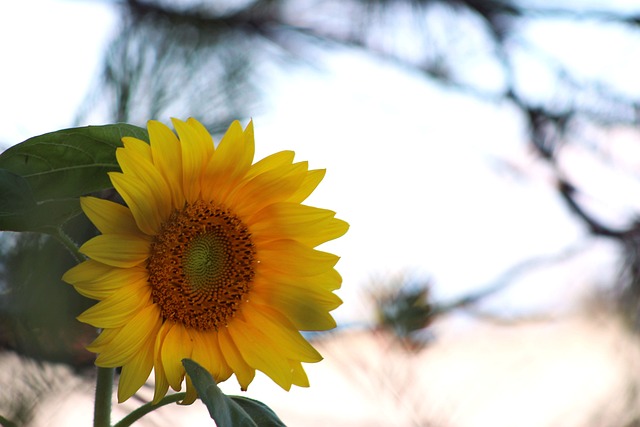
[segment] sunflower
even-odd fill
[[[334,268],[339,257],[314,248],[345,233],[349,226],[331,211],[301,204],[322,180],[325,170],[309,170],[307,162],[294,162],[294,151],[281,151],[254,163],[254,139],[252,122],[243,130],[239,122],[233,122],[216,148],[206,127],[191,117],[186,122],[172,119],[177,135],[157,120],[148,122],[150,143],[127,136],[115,153],[122,172],[109,172],[110,181],[127,205],[92,197],[81,198],[81,208],[101,233],[79,248],[88,259],[66,272],[63,279],[83,295],[100,301],[77,318],[101,330],[100,334],[87,348],[97,354],[97,367],[122,367],[118,388],[118,400],[123,403],[145,383],[153,369],[155,377],[154,403],[166,395],[169,387],[178,392],[186,381],[186,396],[183,403],[192,403],[198,396],[180,361],[188,357],[206,368],[219,383],[234,374],[242,390],[246,390],[259,369],[284,389],[309,385],[302,363],[319,362],[322,357],[299,332],[332,329],[336,324],[329,312],[342,303],[333,291],[340,287],[341,277]]]

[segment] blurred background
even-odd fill
[[[328,168],[327,176],[308,203],[333,210],[352,225],[348,235],[321,248],[340,255],[343,306],[334,312],[340,326],[330,333],[308,335],[327,360],[307,367],[312,387],[285,392],[258,378],[246,395],[265,401],[291,426],[640,426],[640,134],[638,127],[640,105],[640,3],[632,0],[181,0],[92,1],[30,0],[3,6],[0,30],[0,143],[3,149],[36,135],[68,127],[120,122],[145,126],[147,119],[198,118],[215,134],[221,134],[232,120],[255,121],[258,159],[281,149],[292,149],[313,168]],[[92,356],[82,348],[96,333],[74,320],[90,304],[58,279],[74,262],[59,244],[42,235],[2,233],[0,239],[0,414],[22,426],[88,425],[92,415]],[[191,407],[166,407],[139,425],[190,425],[207,420],[206,408],[197,403]],[[67,223],[68,231],[80,241],[95,233],[82,217]],[[116,408],[122,415],[151,397],[152,389]],[[232,379],[222,386],[229,393],[241,392]]]

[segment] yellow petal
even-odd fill
[[[118,402],[122,403],[135,394],[146,382],[151,372],[153,365],[153,339],[148,339],[140,348],[130,361],[123,366],[119,379],[118,390]]]
[[[225,381],[232,373],[231,368],[227,365],[219,345],[218,340],[217,332],[213,331],[205,331],[191,330],[191,336],[194,342],[193,346],[192,359],[209,371],[217,382]]]
[[[244,132],[238,121],[234,121],[229,127],[219,144],[213,157],[212,162],[219,173],[226,176],[233,177],[237,175],[244,176],[252,164],[255,151],[255,144],[253,138],[253,126],[251,121]]]
[[[124,268],[133,267],[142,263],[148,258],[149,252],[149,241],[136,236],[128,234],[109,234],[107,235],[99,235],[89,240],[80,247],[79,251],[85,255],[99,262],[115,267],[122,267]]]
[[[292,373],[287,359],[283,355],[260,330],[252,327],[252,325],[247,324],[236,318],[229,326],[227,330],[242,357],[248,365],[263,372],[284,389],[289,391],[292,381]]]
[[[241,354],[230,336],[227,328],[221,328],[218,333],[220,348],[225,357],[226,361],[233,371],[241,387],[241,390],[246,391],[249,385],[255,376],[255,369],[248,365]]]
[[[251,119],[245,128],[243,132],[243,137],[244,143],[247,149],[251,151],[249,164],[253,163],[253,158],[255,153],[255,149],[254,130],[253,120]]]
[[[186,388],[186,392],[185,396],[183,400],[178,403],[181,405],[189,405],[193,403],[197,399],[198,395],[198,394],[189,376],[185,375]]]
[[[320,274],[334,267],[339,259],[336,255],[314,249],[293,240],[277,240],[273,241],[265,242],[258,248],[258,258],[261,264],[266,268],[298,276],[312,276]]]
[[[161,315],[158,308],[155,304],[151,304],[138,312],[131,321],[124,325],[108,345],[100,353],[97,357],[95,362],[97,366],[106,367],[115,367],[122,366],[131,361],[134,356],[146,342],[147,338],[155,336],[161,324],[162,320]]]
[[[326,170],[322,169],[318,170],[312,170],[308,171],[301,185],[287,200],[288,201],[296,203],[300,203],[304,201],[314,191],[325,176]]]
[[[108,174],[114,187],[125,201],[135,219],[139,229],[148,235],[157,235],[165,218],[161,214],[161,210],[158,209],[157,202],[150,188],[138,179],[134,177],[117,172],[109,172]]]
[[[183,188],[185,198],[187,202],[192,203],[200,197],[201,187],[201,182],[205,166],[213,154],[213,141],[210,136],[207,138],[194,126],[177,119],[171,119],[181,141],[182,153]]]
[[[246,303],[243,307],[243,313],[250,330],[259,330],[271,342],[273,346],[281,351],[285,358],[307,362],[319,362],[323,357],[305,340],[292,323],[279,313],[264,306],[260,307],[250,303]]]
[[[148,121],[148,128],[153,162],[166,180],[171,197],[173,208],[182,208],[184,201],[182,174],[182,151],[180,142],[174,133],[165,125],[156,121]]]
[[[209,159],[215,150],[212,137],[208,130],[199,121],[192,117],[187,119],[186,123],[191,129],[191,135],[199,140],[204,146],[205,151]]]
[[[333,268],[316,275],[305,275],[303,276],[292,274],[292,272],[284,272],[272,270],[260,265],[255,278],[256,283],[271,283],[285,287],[292,286],[299,287],[305,289],[314,289],[328,291],[333,291],[340,288],[342,282],[342,278],[338,272]]]
[[[93,260],[87,260],[73,267],[64,273],[62,280],[70,284],[74,285],[77,283],[98,281],[101,278],[109,274],[114,268],[105,264],[103,264]]]
[[[322,286],[322,281],[325,275],[311,276],[300,278],[294,276],[288,277],[283,273],[269,272],[261,268],[255,278],[252,293],[256,292],[265,295],[274,295],[287,294],[290,298],[302,301],[303,300],[307,301],[307,304],[313,304],[327,311],[330,311],[338,307],[342,302],[340,298],[331,291]]]
[[[102,234],[134,234],[142,236],[133,216],[128,208],[120,204],[108,200],[91,197],[80,197],[81,206],[84,212],[91,221]]]
[[[164,322],[159,329],[158,333],[157,333],[154,345],[154,369],[155,383],[154,396],[152,402],[153,404],[157,404],[167,393],[169,386],[162,363],[161,354],[162,347],[167,333],[173,324],[172,322]]]
[[[252,303],[273,308],[290,320],[296,329],[306,331],[320,331],[333,329],[337,326],[334,318],[328,313],[331,309],[325,306],[308,292],[303,292],[298,288],[292,287],[287,289],[277,290],[262,285],[259,289],[256,285],[256,289],[252,290]],[[330,294],[338,300],[329,306],[340,305],[341,301],[337,296]]]
[[[306,163],[296,163],[296,164],[265,172],[245,182],[230,195],[227,204],[241,217],[247,217],[258,211],[268,205],[287,200],[300,186],[304,179],[307,169]]]
[[[116,150],[116,156],[119,164],[125,176],[134,177],[141,185],[147,189],[146,193],[153,199],[153,203],[158,214],[162,218],[167,218],[171,211],[171,194],[167,187],[167,183],[164,177],[152,162],[150,155],[150,148],[147,144],[143,144],[149,153],[149,158],[147,158],[131,148],[125,141],[125,146]]]
[[[305,371],[300,362],[291,360],[289,361],[293,374],[293,379],[292,377],[293,384],[302,387],[309,387],[309,381]]]
[[[142,266],[138,266],[130,268],[118,268],[106,265],[93,260],[88,260],[78,265],[67,271],[63,277],[63,280],[73,285],[76,290],[81,294],[87,297],[95,299],[102,300],[113,294],[117,290],[126,285],[133,285],[141,281],[146,282],[148,277],[148,271]]]
[[[239,121],[234,121],[226,132],[206,167],[204,175],[204,182],[202,190],[202,197],[206,200],[214,200],[223,203],[230,192],[244,177],[251,166],[253,159],[255,149],[252,130],[252,123],[247,127],[246,138]]]
[[[102,330],[100,334],[95,338],[93,342],[86,346],[87,350],[96,353],[100,353],[103,349],[108,347],[120,331],[121,328],[116,328],[114,329],[106,329]]]
[[[121,287],[106,299],[96,304],[78,316],[78,320],[98,328],[117,328],[122,326],[129,321],[144,307],[151,303],[151,289],[145,281],[141,281],[136,283]]]
[[[252,178],[265,172],[280,168],[285,166],[289,166],[293,163],[295,152],[293,151],[281,151],[268,156],[253,164],[247,173],[247,178]]]
[[[187,358],[192,358],[193,342],[190,337],[189,332],[180,324],[174,323],[170,328],[167,333],[162,344],[161,355],[162,365],[169,384],[175,391],[181,390],[181,384],[185,374],[184,368],[182,364],[182,359]]]
[[[135,151],[137,155],[142,157],[145,161],[151,161],[152,159],[150,148],[150,145],[146,142],[137,138],[126,136],[122,138],[123,146],[127,147],[127,150],[131,151]]]
[[[250,227],[254,242],[258,244],[262,241],[281,239],[292,239],[312,247],[316,246],[344,235],[349,227],[347,223],[334,217],[336,212],[295,203],[274,203],[264,208],[249,219],[247,223]]]
[[[317,276],[318,280],[318,286],[322,287],[322,288],[327,290],[332,291],[336,290],[340,288],[342,283],[342,278],[336,269],[331,269]]]

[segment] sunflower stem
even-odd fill
[[[78,245],[69,237],[61,227],[56,227],[51,234],[68,250],[78,264],[86,259],[83,254],[80,253]]]
[[[114,427],[128,427],[141,418],[152,411],[168,404],[182,400],[185,398],[186,394],[185,392],[181,392],[165,396],[164,398],[160,400],[157,404],[153,404],[150,402],[136,409],[130,413],[121,420],[114,425]]]
[[[114,372],[114,368],[108,368],[98,367],[95,398],[94,415],[94,427],[111,427],[111,410]]]
[[[18,427],[18,424],[11,421],[7,419],[0,415],[0,425],[4,427]]]

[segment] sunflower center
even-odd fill
[[[223,230],[217,227],[212,232],[196,236],[187,248],[183,262],[183,267],[185,275],[192,287],[196,289],[201,289],[219,284],[224,275],[229,269],[228,263],[233,262],[232,258],[229,253],[230,244],[228,239]]]
[[[159,307],[164,319],[181,323],[185,326],[201,330],[208,330],[226,326],[248,294],[255,272],[255,249],[248,229],[240,219],[224,207],[202,201],[196,201],[173,213],[165,223],[151,245],[151,254],[147,263],[153,300]]]

